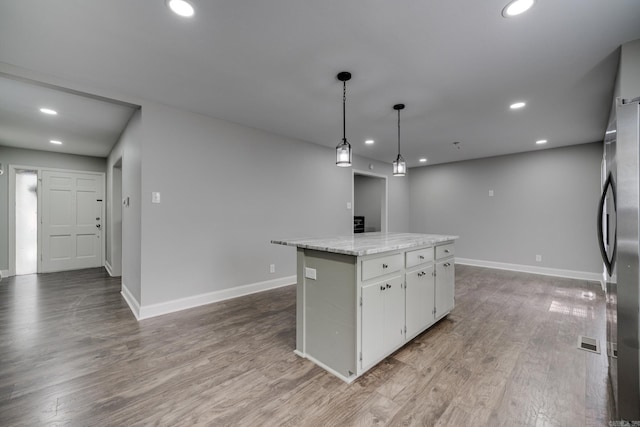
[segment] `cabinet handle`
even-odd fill
[[[391,285],[387,284],[386,283],[386,288],[389,289],[391,288]]]
[[[424,256],[422,254],[421,256],[420,254],[419,259],[424,260]]]
[[[384,291],[386,289],[384,285],[381,285],[380,287],[381,291]]]
[[[383,270],[384,269],[388,268],[388,265],[383,263],[382,266]]]
[[[445,253],[449,253],[451,252],[447,249],[445,249],[444,251]]]
[[[451,264],[447,262],[448,263],[443,264],[444,267],[449,267]]]

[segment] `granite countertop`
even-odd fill
[[[425,234],[411,233],[390,233],[374,232],[340,236],[333,236],[318,238],[286,239],[284,240],[273,239],[270,243],[297,247],[300,248],[357,256],[362,256],[375,254],[421,246],[426,246],[448,241],[454,241],[460,236],[448,235]]]

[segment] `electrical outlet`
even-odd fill
[[[348,210],[349,210],[353,207],[352,206],[351,202],[347,202],[347,203],[346,205]]]
[[[269,269],[270,273],[275,273],[275,264],[270,264],[270,265]]]
[[[494,190],[489,190],[489,197],[493,197],[494,195]]]
[[[542,255],[536,255],[536,262],[542,262]]]
[[[306,267],[305,270],[305,278],[308,278],[313,280],[317,280],[317,270],[313,268],[310,268]]]

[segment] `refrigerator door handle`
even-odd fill
[[[610,188],[612,196],[615,210],[616,200],[616,195],[615,184],[611,173],[610,172],[604,185],[602,193],[600,198],[598,210],[597,225],[597,234],[599,247],[602,259],[605,265],[608,275],[611,276],[615,262],[617,243],[617,237],[614,233],[614,238],[613,251],[610,258],[608,255],[606,249],[603,231],[603,222],[605,201]],[[609,215],[607,214],[606,238],[609,243]]]

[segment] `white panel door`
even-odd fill
[[[104,188],[103,175],[84,173],[48,171],[42,172],[42,197],[41,272],[49,272],[98,267],[102,266],[102,208]]]

